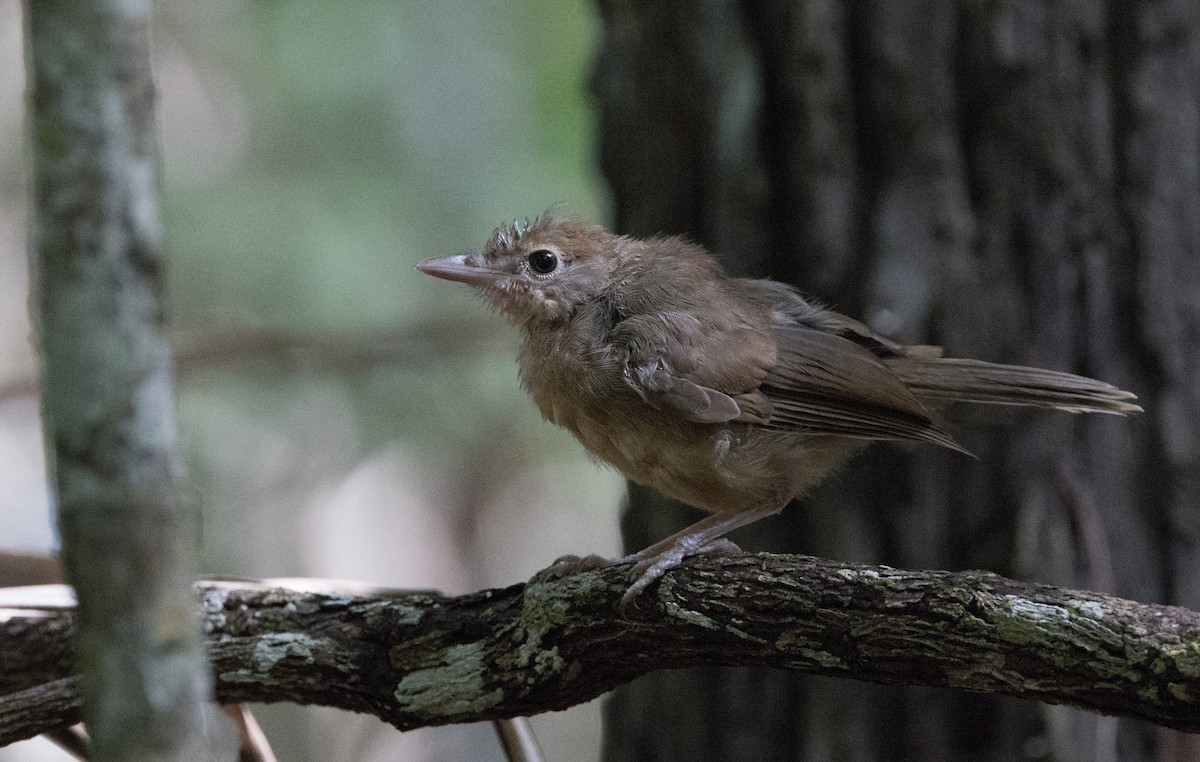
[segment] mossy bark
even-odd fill
[[[1067,704],[1200,732],[1200,613],[1175,607],[1152,606],[1093,593],[1021,583],[984,572],[914,572],[801,557],[764,555],[692,558],[645,593],[627,617],[618,613],[629,567],[623,566],[455,597],[390,590],[371,596],[308,593],[244,583],[202,584],[200,593],[218,699],[224,703],[290,701],[371,713],[401,729],[526,715],[573,706],[645,674],[700,665],[753,665],[782,674],[826,675],[872,682],[939,687],[959,699],[973,692]],[[0,705],[0,744],[73,720],[68,683],[74,615],[61,611],[7,613],[0,635],[0,691],[13,694]],[[665,738],[683,742],[670,727],[644,747],[661,750]],[[28,704],[53,708],[32,724]]]

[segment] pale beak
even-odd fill
[[[421,261],[415,267],[418,271],[443,279],[465,283],[474,286],[486,285],[507,274],[484,267],[477,266],[468,262],[467,258],[473,252],[465,252],[449,256],[429,258]]]

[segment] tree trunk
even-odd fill
[[[601,163],[613,190],[615,228],[636,235],[679,232],[707,245],[736,273],[774,276],[904,342],[943,344],[948,354],[1081,372],[1135,391],[1149,413],[1131,420],[976,407],[946,410],[956,436],[979,460],[922,447],[879,445],[799,504],[735,537],[744,549],[791,551],[912,568],[984,568],[1027,579],[1194,607],[1200,603],[1200,171],[1200,6],[1190,0],[1097,4],[792,0],[623,3],[600,0],[604,28],[593,88],[599,102]],[[606,759],[631,759],[1115,759],[1183,759],[1199,749],[1186,737],[1058,707],[929,689],[879,688],[759,670],[714,669],[651,675],[617,691],[607,707]],[[632,488],[625,526],[628,547],[637,550],[697,517],[642,488]]]
[[[84,697],[84,715],[97,760],[200,760],[232,757],[236,746],[209,706],[211,686],[190,584],[195,575],[196,515],[183,497],[182,464],[177,442],[169,349],[163,326],[160,233],[157,205],[157,155],[149,56],[149,1],[31,0],[25,6],[29,42],[31,127],[35,196],[31,251],[37,288],[34,299],[44,366],[43,418],[66,572],[79,597],[77,668]]]

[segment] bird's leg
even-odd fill
[[[560,557],[549,567],[535,574],[531,581],[545,581],[560,578],[574,573],[593,570],[614,564],[634,562],[632,572],[637,577],[623,595],[620,604],[623,611],[642,591],[666,572],[680,564],[684,558],[702,553],[719,552],[729,553],[741,551],[737,545],[723,536],[736,529],[780,512],[788,501],[784,500],[741,510],[720,512],[708,516],[680,531],[636,553],[611,561],[595,554],[582,557],[572,555]]]
[[[743,510],[721,512],[710,515],[679,532],[619,561],[623,562],[634,561],[633,573],[638,576],[622,596],[621,605],[622,611],[649,585],[669,570],[679,565],[684,558],[701,553],[738,551],[737,545],[722,536],[733,530],[777,513],[786,505],[786,501],[769,503]]]

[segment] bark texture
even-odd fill
[[[1149,413],[1130,421],[974,407],[946,410],[956,437],[981,458],[893,446],[878,447],[782,517],[735,536],[743,548],[794,551],[920,568],[984,568],[1029,579],[1196,607],[1200,587],[1200,215],[1200,5],[1186,0],[1081,3],[834,0],[599,2],[603,25],[593,84],[600,111],[600,157],[613,191],[615,228],[636,235],[680,232],[712,248],[733,272],[789,279],[817,298],[904,342],[943,344],[948,354],[1081,372],[1134,390]],[[766,672],[711,671],[656,674],[620,690],[608,706],[607,759],[1015,759],[1166,759],[1200,750],[1144,726],[989,698],[968,698],[912,689],[877,689]],[[694,520],[695,514],[633,487],[625,526],[629,549],[638,549]]]
[[[1144,719],[1182,730],[1200,731],[1200,614],[1179,607],[1151,606],[1109,596],[1017,582],[985,572],[912,572],[803,557],[765,555],[694,558],[646,593],[628,619],[617,612],[629,567],[619,567],[456,597],[398,591],[370,597],[305,592],[239,583],[205,584],[200,591],[218,700],[224,703],[288,701],[321,704],[375,715],[401,729],[526,715],[573,706],[650,671],[700,665],[757,665],[796,672],[911,685],[931,685],[1069,704]],[[70,683],[72,611],[5,612],[0,639],[0,690],[13,694],[0,704],[0,745],[75,720]]]
[[[31,129],[35,201],[31,248],[36,289],[34,302],[44,366],[43,407],[44,427],[67,577],[79,593],[78,663],[85,716],[97,760],[200,760],[224,753],[215,717],[204,717],[211,688],[189,584],[194,577],[194,516],[184,503],[167,340],[164,334],[161,292],[161,246],[157,202],[157,159],[149,53],[149,0],[40,0],[25,4],[28,37]]]

